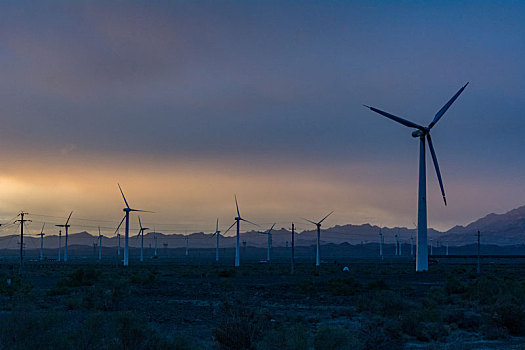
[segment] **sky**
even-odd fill
[[[470,84],[432,131],[449,205],[443,206],[434,170],[427,156],[429,226],[442,230],[466,224],[491,212],[501,213],[525,204],[525,137],[525,98],[525,4],[521,1],[263,1],[0,1],[0,220],[10,221],[21,209],[30,213],[33,230],[39,232],[41,223],[57,224],[73,210],[72,230],[92,230],[99,222],[107,235],[111,235],[122,216],[123,202],[116,183],[121,185],[132,207],[156,212],[142,215],[143,223],[171,233],[213,232],[217,216],[223,229],[231,224],[235,215],[234,193],[238,196],[241,214],[264,227],[276,221],[281,228],[295,221],[300,229],[311,228],[302,218],[317,220],[334,210],[326,225],[373,223],[377,225],[413,227],[417,215],[418,141],[410,136],[412,131],[362,107],[369,104],[427,126],[441,106],[466,82]],[[12,234],[11,229],[0,230],[0,235]]]

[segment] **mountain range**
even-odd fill
[[[504,246],[525,244],[525,205],[503,214],[489,214],[465,226],[456,226],[447,231],[442,232],[429,228],[428,233],[429,237],[435,246],[444,245],[457,246],[473,244],[477,242],[477,230],[481,232],[482,244],[487,244]],[[375,242],[379,242],[379,232],[383,232],[385,244],[394,243],[396,233],[402,242],[409,244],[412,238],[415,244],[416,230],[404,227],[383,227],[367,224],[358,225],[346,224],[323,228],[321,234],[321,240],[323,244],[363,244]],[[185,234],[165,234],[156,232],[158,248],[180,248],[186,246]],[[209,234],[200,232],[188,234],[188,247],[193,248],[215,248],[216,240]],[[255,231],[241,233],[241,242],[247,246],[263,248],[267,246],[267,236]],[[98,243],[97,235],[83,232],[69,234],[69,246],[78,245],[92,246]],[[272,245],[276,247],[284,247],[290,244],[291,238],[291,232],[284,228],[272,231]],[[298,246],[307,246],[315,244],[316,230],[308,230],[296,234],[294,243]],[[19,235],[14,235],[0,237],[0,249],[18,249]],[[27,236],[23,238],[27,249],[36,249],[40,247],[40,238]],[[44,239],[45,248],[58,247],[58,235],[46,235]],[[220,246],[226,248],[235,246],[235,236],[229,236],[220,238]],[[103,237],[103,247],[115,247],[119,244],[117,237]],[[143,235],[145,248],[154,247],[154,234],[150,232]],[[136,236],[132,236],[129,241],[131,247],[140,247],[140,239]],[[125,243],[121,235],[121,247]],[[65,238],[62,237],[62,246]]]

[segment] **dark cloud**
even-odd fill
[[[69,157],[92,154],[133,154],[166,159],[246,159],[263,164],[276,162],[302,164],[319,163],[331,169],[339,169],[346,163],[384,165],[385,173],[396,167],[408,168],[401,173],[411,174],[416,168],[417,145],[407,129],[366,110],[361,103],[371,104],[426,125],[454,92],[468,80],[471,84],[435,129],[434,140],[446,182],[478,176],[485,182],[525,168],[517,150],[524,148],[525,72],[525,7],[521,2],[489,3],[353,2],[145,2],[8,2],[0,4],[0,114],[0,147],[30,151],[36,157],[51,153]]]

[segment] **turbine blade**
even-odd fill
[[[216,233],[218,230],[218,226],[219,218],[217,218],[216,225]]]
[[[138,216],[139,225],[142,230],[142,226],[140,216]]]
[[[386,117],[399,123],[408,127],[416,128],[424,131],[424,127],[412,122],[383,111],[376,108],[365,105],[363,105],[373,111]]]
[[[315,222],[305,218],[302,218],[302,219],[307,221],[315,225],[319,224]]]
[[[118,226],[115,231],[115,234],[118,232],[121,226],[124,221],[126,216],[124,216]]]
[[[441,175],[436,154],[431,140],[430,134],[427,134],[427,138],[429,147],[434,165],[438,179],[440,187],[444,202],[445,206],[447,205],[445,193]]]
[[[121,193],[125,203],[128,209],[130,208],[126,199],[120,185],[118,184],[119,189]]]
[[[467,86],[469,83],[467,82],[445,105],[441,108],[435,116],[433,120],[429,125],[428,128],[431,129],[441,118],[444,114],[455,101]]]
[[[259,225],[248,220],[241,218],[241,220],[251,224],[259,227]]]
[[[268,234],[270,234],[274,227],[275,227],[276,223],[274,223],[268,231]]]
[[[235,199],[237,214],[238,217],[240,217],[240,214],[237,200],[236,195],[234,195]]]
[[[100,226],[98,226],[99,238],[101,235]]]
[[[222,234],[225,235],[236,223],[236,221],[234,221],[234,223]]]
[[[327,215],[321,220],[317,223],[320,224],[325,220],[325,219],[331,215],[334,211],[331,212]]]
[[[155,212],[152,211],[141,210],[135,209],[130,209],[132,208],[128,209],[131,211],[138,212],[153,213]]]
[[[44,222],[41,230],[41,235],[43,232],[43,230],[45,226],[45,224]]]
[[[68,218],[65,225],[67,225],[72,215],[73,211],[72,211],[68,217]]]

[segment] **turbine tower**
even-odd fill
[[[264,232],[258,232],[261,234],[266,234],[268,237],[267,258],[267,262],[270,263],[271,261],[271,251],[272,241],[272,237],[271,233],[276,223],[274,223],[269,230],[268,230]]]
[[[149,230],[149,228],[145,227],[143,227],[141,223],[140,216],[138,216],[139,223],[140,227],[139,234],[141,237],[141,246],[140,261],[143,262],[143,250],[144,236],[144,232],[145,230]]]
[[[61,231],[59,228],[58,243],[58,262],[62,261],[61,260]]]
[[[45,223],[44,223],[41,230],[40,234],[36,234],[41,237],[41,241],[40,244],[41,242],[40,253],[40,261],[43,261],[43,238],[45,234],[43,232],[43,228],[44,230]]]
[[[221,232],[218,227],[218,225],[219,219],[217,218],[216,226],[216,230],[215,233],[211,237],[216,236],[216,262],[220,261],[219,260],[219,244],[220,232]]]
[[[316,266],[320,266],[320,233],[321,223],[329,216],[333,213],[333,211],[331,212],[318,222],[315,222],[307,219],[303,219],[305,220],[315,225],[316,225],[317,229],[316,250]]]
[[[258,226],[260,226],[252,222],[242,218],[240,215],[237,199],[235,194],[235,197],[234,195],[237,213],[237,216],[233,219],[235,220],[233,224],[226,230],[224,234],[226,234],[236,223],[236,248],[235,263],[235,267],[239,267],[240,265],[240,249],[239,245],[240,233],[240,221],[244,221],[253,225]]]
[[[142,210],[136,209],[132,209],[129,205],[119,184],[118,185],[119,189],[121,193],[126,206],[123,210],[125,213],[123,220],[125,219],[125,228],[124,249],[124,266],[128,266],[129,264],[129,213],[133,211],[136,212],[145,212],[152,213],[149,211]],[[122,220],[121,223],[122,225]]]
[[[68,258],[68,230],[71,225],[68,224],[69,221],[73,212],[74,211],[72,211],[67,219],[65,224],[63,225],[56,225],[54,226],[60,227],[64,227],[65,229],[65,241],[64,258],[64,262],[67,262]],[[60,256],[60,246],[59,248],[59,258]]]
[[[426,146],[425,144],[428,140],[428,145],[436,172],[444,202],[446,206],[446,199],[442,180],[436,155],[430,135],[430,131],[464,90],[468,84],[468,81],[437,113],[431,123],[426,128],[420,125],[383,111],[369,106],[364,105],[371,110],[405,126],[416,129],[412,133],[412,137],[420,139],[419,176],[418,211],[418,225],[416,253],[416,271],[428,271],[428,265],[427,213],[426,192],[426,161],[425,156]]]

